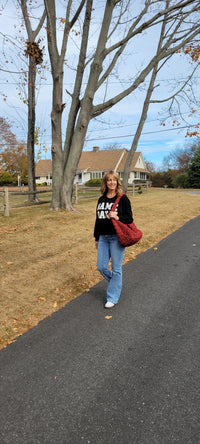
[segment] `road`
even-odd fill
[[[123,271],[123,289],[119,304],[114,309],[105,310],[103,304],[105,298],[106,282],[101,282],[54,314],[43,321],[0,352],[0,444],[89,444],[171,444],[175,443],[186,444],[200,443],[200,352],[200,215],[189,222],[155,246],[124,266]],[[109,320],[104,316],[113,316]]]

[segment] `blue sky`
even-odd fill
[[[11,73],[0,71],[0,89],[1,117],[7,117],[12,124],[13,130],[19,140],[26,141],[27,121],[27,108],[20,95],[19,82],[23,82],[23,76],[15,73],[20,71],[22,65],[26,70],[26,61],[21,50],[20,58],[13,56],[13,42],[21,30],[20,18],[13,7],[15,0],[6,0],[5,8],[0,17],[0,68],[11,70]],[[154,163],[157,168],[161,167],[163,158],[177,148],[183,148],[196,139],[185,139],[187,123],[195,126],[200,120],[199,111],[189,117],[190,111],[186,103],[181,103],[181,111],[186,122],[179,120],[180,127],[172,126],[172,120],[177,117],[172,115],[171,119],[165,119],[167,112],[167,105],[159,104],[151,104],[138,147],[138,151],[141,151],[145,159]],[[102,149],[114,144],[119,147],[130,149],[141,111],[147,83],[143,84],[141,88],[111,109],[90,123],[85,143],[84,150],[90,150],[96,145]],[[38,85],[36,114],[37,118],[36,125],[40,127],[41,133],[40,139],[41,145],[45,145],[48,153],[43,153],[43,158],[50,158],[51,144],[51,119],[50,121],[52,84],[51,76],[49,71],[45,70],[41,74],[41,79]],[[130,62],[133,72],[138,71],[155,47],[157,29],[151,30],[151,39],[147,36],[139,36],[136,48],[129,47],[126,55],[123,59],[118,74],[112,77],[110,84],[112,93],[117,93],[120,87],[119,76],[123,77],[123,84],[130,75]],[[158,80],[159,87],[155,91],[154,97],[159,99],[164,98],[172,93],[180,82],[184,80],[191,69],[191,63],[185,56],[177,54],[174,60],[168,63],[160,74]],[[71,64],[77,54],[77,42],[72,38],[68,56]],[[64,90],[64,100],[67,104],[63,116],[63,140],[65,135],[69,97]],[[64,82],[66,89],[71,90],[73,79],[73,70],[68,70]],[[195,74],[194,90],[196,97],[198,97],[200,75],[198,70]],[[99,15],[103,10],[103,2],[99,1],[94,14]],[[95,45],[94,37],[95,30],[94,28],[90,41],[90,46]],[[97,95],[96,101],[101,100],[102,90]],[[8,42],[2,35],[9,35]],[[58,35],[62,33],[62,29],[58,28]],[[160,125],[164,118],[165,126]],[[18,47],[21,41],[17,41]],[[45,58],[49,57],[46,52]],[[6,53],[5,58],[2,51]]]

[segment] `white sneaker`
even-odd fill
[[[110,301],[107,301],[105,305],[105,308],[110,308],[114,307],[115,304]]]

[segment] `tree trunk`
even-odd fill
[[[64,173],[63,196],[63,204],[65,209],[69,210],[73,209],[72,202],[72,195],[74,180],[81,155],[90,119],[90,115],[91,111],[92,103],[90,99],[85,98],[83,101],[83,108],[81,109],[77,124],[73,136],[67,161],[65,166]]]
[[[56,210],[59,208],[64,208],[63,197],[63,162],[62,139],[62,113],[64,108],[64,104],[62,104],[63,72],[57,72],[53,76],[54,87],[53,85],[53,103],[51,116],[52,128],[52,198],[51,209]]]
[[[27,148],[28,170],[28,182],[29,192],[36,192],[35,173],[35,164],[34,153],[35,119],[35,91],[36,69],[36,63],[34,57],[29,56],[29,67],[28,90],[28,125]],[[35,193],[28,196],[29,201],[37,201],[37,197]]]

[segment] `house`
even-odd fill
[[[46,184],[49,186],[51,186],[52,182],[52,161],[50,160],[39,160],[35,168],[35,176],[36,184],[40,185],[45,183]]]
[[[74,182],[83,185],[89,180],[99,178],[101,179],[106,171],[113,170],[119,173],[121,178],[123,178],[123,172],[128,152],[126,149],[103,150],[99,150],[99,147],[94,147],[92,151],[88,151],[82,152],[75,177]],[[133,157],[130,170],[129,179],[129,184],[131,184],[135,181],[141,181],[146,182],[149,178],[149,173],[147,169],[141,152],[136,152]],[[52,173],[51,160],[40,160],[36,166],[36,183],[39,184],[46,182],[49,186],[52,181]]]

